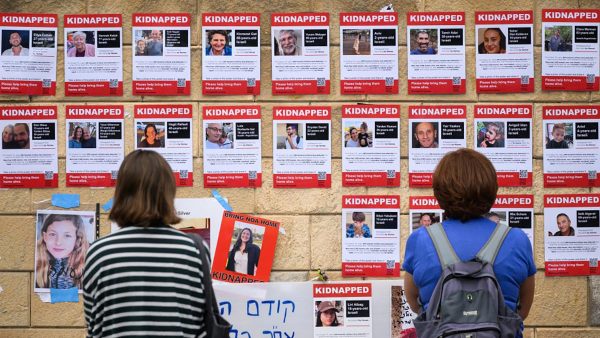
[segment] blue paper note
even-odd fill
[[[53,194],[52,197],[52,201],[51,201],[53,206],[64,208],[75,208],[80,206],[80,198],[79,194]]]
[[[215,199],[219,202],[224,209],[228,211],[232,211],[232,208],[227,202],[219,193],[216,189],[212,189],[212,194]]]
[[[70,302],[77,302],[79,301],[78,290],[77,288],[63,289],[56,289],[50,288],[51,303]]]
[[[109,199],[106,203],[102,205],[102,209],[106,212],[110,210],[112,208],[113,204],[113,198]]]

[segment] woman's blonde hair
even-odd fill
[[[175,180],[170,166],[162,156],[154,151],[136,150],[126,156],[121,165],[118,174],[113,202],[113,207],[109,215],[109,219],[115,222],[121,227],[133,226],[150,227],[157,227],[176,224],[182,220],[176,215],[174,204],[176,189]]]
[[[73,249],[68,258],[68,274],[72,279],[75,286],[81,288],[81,282],[83,274],[85,256],[89,247],[89,243],[87,238],[84,224],[82,219],[79,215],[49,214],[44,220],[37,243],[36,277],[35,278],[36,287],[41,288],[48,288],[50,285],[48,278],[48,274],[50,267],[50,259],[51,255],[48,251],[44,238],[44,234],[47,230],[49,226],[55,222],[68,221],[72,223],[76,230],[76,241]]]

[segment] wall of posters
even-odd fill
[[[0,168],[0,188],[58,188],[57,121],[57,106],[6,106],[0,108],[0,127],[3,133]]]
[[[123,96],[122,37],[122,16],[118,14],[103,14],[85,15],[64,15],[64,36],[65,46],[64,50],[65,96]]]
[[[0,94],[27,95],[55,95],[56,91],[57,34],[58,18],[56,14],[35,14],[13,13],[3,13],[0,17],[0,34],[1,38],[0,55]]]
[[[440,159],[448,152],[466,147],[466,105],[453,105],[443,106],[409,106],[409,183],[410,187],[430,187],[432,183],[432,173]]]
[[[299,14],[285,13],[272,13],[271,17],[272,77],[272,95],[330,94],[330,59],[329,36],[329,13],[303,13]]]
[[[331,188],[331,107],[308,106],[304,107],[285,106],[285,107],[273,107],[273,187],[278,188]]]
[[[96,233],[96,215],[94,211],[37,210],[36,222],[35,263],[33,286],[34,292],[49,293],[51,289],[66,289],[77,288],[80,294],[83,290],[82,281],[85,262],[84,259],[90,244],[94,242]]]
[[[464,94],[466,90],[465,51],[465,14],[461,12],[430,12],[426,13],[410,12],[407,15],[408,73],[408,94]]]
[[[396,12],[380,12],[378,13],[340,13],[340,77],[342,94],[397,94],[399,90],[398,83],[398,16]]]
[[[245,94],[260,95],[260,13],[245,13],[241,14],[231,13],[203,13],[202,18],[202,44],[203,48],[202,59],[202,94],[207,95],[240,95]]]
[[[491,160],[497,172],[499,186],[532,186],[533,179],[532,170],[532,105],[476,105],[474,113],[474,142],[476,150],[482,153]]]
[[[600,194],[563,194],[559,195],[544,195],[544,233],[545,255],[545,276],[598,275],[600,271],[598,267],[598,260],[600,256]]]
[[[543,153],[544,187],[600,187],[600,180],[597,179],[597,175],[600,170],[600,141],[599,137],[600,111],[600,106],[544,106],[543,111]]]
[[[600,45],[598,38],[598,33],[600,21],[600,11],[595,9],[543,9],[542,14],[542,90],[598,91],[600,87],[599,71]]]
[[[192,153],[193,149],[192,116],[192,105],[183,104],[179,105],[134,105],[134,137],[135,149],[144,149],[157,151],[167,160],[173,171],[177,186],[193,186],[193,164]]]
[[[191,87],[190,62],[191,54],[190,43],[191,39],[190,32],[191,16],[187,13],[170,13],[166,14],[132,14],[132,91],[134,95],[190,95]]]
[[[477,93],[503,93],[534,92],[533,11],[503,11],[501,12],[475,12],[475,19],[476,27],[475,31],[476,45],[476,67]]]
[[[400,273],[400,217],[399,213],[400,203],[400,195],[343,195],[342,200],[342,276],[347,277],[355,276],[368,277],[398,277]]]
[[[250,215],[239,214],[224,210],[212,268],[212,279],[235,283],[244,283],[265,282],[269,281],[279,230],[280,223]]]
[[[400,105],[343,105],[342,110],[342,186],[400,186]]]
[[[526,234],[530,241],[533,250],[534,246],[534,196],[529,194],[522,195],[497,195],[494,205],[488,214],[483,216],[497,223],[503,223],[512,228],[519,228]]]
[[[262,186],[261,151],[261,113],[260,106],[203,106],[203,122],[202,129],[204,133],[203,152],[204,188],[228,187],[258,187]]]
[[[443,211],[440,207],[437,200],[434,196],[410,196],[409,201],[409,211],[410,233],[424,226],[426,227],[432,224],[439,223],[444,220]]]
[[[66,186],[71,187],[111,187],[115,185],[118,171],[124,156],[124,132],[123,127],[124,109],[123,105],[66,105],[66,120]]]

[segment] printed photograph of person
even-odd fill
[[[412,231],[414,231],[423,226],[427,227],[433,224],[438,223],[442,221],[440,213],[430,212],[426,212],[422,213],[411,213],[411,217]]]
[[[372,238],[371,228],[370,228],[369,224],[373,224],[373,217],[372,213],[356,212],[350,212],[346,214],[346,238]]]
[[[437,29],[411,29],[410,54],[413,55],[433,55],[437,54],[438,42],[438,33]]]
[[[557,231],[553,233],[550,231],[548,232],[548,236],[575,236],[575,230],[572,226],[570,217],[567,214],[563,213],[559,213],[556,218],[556,220],[558,231]]]
[[[29,56],[29,30],[2,30],[2,56]]]
[[[264,228],[250,224],[236,221],[234,225],[234,229],[226,266],[226,270],[252,276],[256,275],[259,265],[260,254],[264,235]]]
[[[82,288],[81,280],[83,273],[85,256],[90,244],[94,239],[94,214],[85,215],[61,213],[43,213],[39,212],[37,218],[36,245],[35,253],[36,257],[35,272],[35,289],[57,289]]]
[[[506,212],[502,211],[495,212],[491,211],[485,214],[484,213],[484,217],[492,221],[497,224],[502,223],[506,225],[508,225],[507,221]]]
[[[96,123],[90,122],[70,122],[69,125],[68,136],[69,134],[68,144],[68,148],[96,148]]]
[[[414,139],[412,141],[412,148],[438,148],[438,122],[433,122],[423,121],[421,122],[413,122],[412,125]]]
[[[302,129],[303,125],[296,123],[281,123],[277,125],[277,149],[304,149],[304,138],[300,135],[302,135]]]
[[[343,29],[343,44],[342,51],[343,55],[371,55],[371,31],[367,29]]]
[[[234,149],[233,139],[234,135],[233,128],[234,130],[233,123],[211,123],[205,123],[205,135],[206,149]]]
[[[330,327],[343,326],[343,307],[341,301],[315,301],[315,327]]]
[[[544,33],[544,45],[545,51],[562,52],[568,52],[572,51],[572,38],[573,34],[572,30],[572,26],[555,26],[551,27],[546,27]]]
[[[162,56],[163,54],[162,30],[134,30],[135,52],[135,56]]]
[[[504,122],[477,122],[477,147],[479,148],[504,147]]]
[[[275,56],[302,56],[302,30],[295,30],[285,29],[283,30],[276,30],[274,36],[274,52],[273,50]]]
[[[19,149],[19,147],[16,141],[15,140],[15,126],[12,124],[8,124],[3,127],[2,138],[2,149]]]
[[[162,140],[165,134],[165,127],[164,122],[138,122],[136,130],[137,134],[137,148],[161,148],[165,146]]]
[[[205,55],[210,56],[232,56],[231,37],[231,30],[207,30],[206,32],[207,38],[205,51]]]
[[[500,28],[480,28],[478,31],[478,38],[480,42],[478,46],[478,54],[502,54],[506,53],[506,37]]]
[[[67,57],[91,57],[95,56],[95,31],[76,31],[68,33],[67,38],[71,37],[72,41],[68,41]]]
[[[546,149],[567,149],[572,148],[573,144],[573,123],[547,123],[546,126]]]
[[[349,121],[345,121],[344,128],[344,147],[372,147],[373,140],[373,136],[371,130],[374,128],[369,128],[369,124],[365,121],[355,120],[351,120]]]

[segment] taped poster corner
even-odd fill
[[[113,206],[113,198],[110,198],[107,202],[102,205],[102,208],[104,212],[108,212]]]
[[[55,304],[55,303],[70,302],[79,302],[78,288],[74,287],[75,288],[62,289],[58,289],[50,288],[50,303]]]

